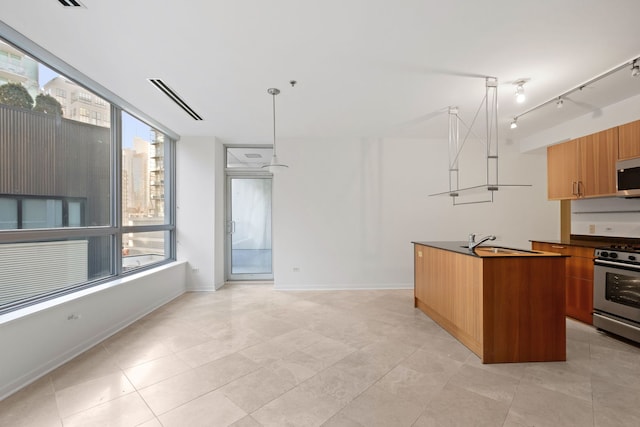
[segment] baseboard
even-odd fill
[[[307,284],[303,285],[297,284],[286,284],[284,285],[276,283],[274,286],[274,290],[285,291],[313,291],[332,290],[336,291],[343,290],[403,290],[414,289],[413,283],[401,283],[391,284],[387,283],[383,284]]]

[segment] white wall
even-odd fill
[[[560,125],[545,130],[523,139],[519,142],[521,151],[526,152],[557,143],[566,141],[594,133],[627,123],[640,119],[640,95],[639,95],[608,106],[597,111],[597,114],[592,113],[586,114],[575,119],[565,122]],[[526,126],[526,116],[522,118],[521,126]],[[517,132],[515,132],[513,137],[517,137]]]
[[[516,145],[500,145],[500,184],[533,184],[533,186],[497,191],[494,203],[453,206],[450,197],[427,197],[431,194],[448,190],[448,156],[446,140],[388,139],[330,139],[314,141],[279,141],[279,155],[291,168],[273,178],[273,232],[275,285],[277,289],[338,289],[411,287],[413,279],[412,241],[429,240],[466,240],[468,233],[497,234],[499,244],[529,249],[529,239],[557,239],[559,235],[559,203],[546,200],[546,156],[542,153],[521,154]],[[224,178],[221,142],[206,137],[183,137],[178,144],[178,258],[189,262],[187,276],[189,290],[213,290],[224,284]],[[486,162],[482,145],[469,141],[461,158],[461,186],[486,183]]]
[[[185,263],[177,262],[104,285],[91,288],[63,297],[0,316],[0,342],[2,346],[0,353],[0,400],[88,349],[126,326],[185,292]]]
[[[315,141],[279,141],[279,157],[291,168],[274,179],[274,262],[276,289],[382,288],[413,287],[413,258],[411,241],[466,240],[468,233],[497,234],[500,244],[529,248],[529,239],[556,239],[559,235],[559,203],[546,201],[546,156],[538,154],[521,154],[516,145],[500,146],[500,183],[533,183],[533,187],[498,191],[494,203],[454,206],[449,197],[427,197],[431,194],[448,190],[448,167],[447,142],[399,139],[327,139]],[[486,183],[486,163],[482,149],[464,148],[461,160],[461,186]]]
[[[632,238],[640,238],[640,198],[625,199],[625,198],[610,197],[608,198],[580,199],[571,201],[571,234]]]
[[[192,137],[182,137],[177,144],[177,255],[178,259],[188,261],[187,274],[187,290],[216,290],[224,284],[224,232],[223,228],[224,200],[224,173],[221,160],[223,153],[222,145],[213,137]]]

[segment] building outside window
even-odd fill
[[[78,92],[77,96],[78,100],[82,102],[89,103],[89,105],[92,101],[92,96],[89,94],[85,92]]]
[[[8,311],[43,300],[105,282],[119,276],[175,259],[175,226],[172,207],[173,195],[166,197],[166,190],[175,187],[164,182],[173,179],[174,141],[163,132],[130,115],[98,94],[55,72],[18,49],[0,41],[0,49],[7,57],[0,55],[0,76],[15,75],[16,64],[37,64],[36,72],[22,79],[25,86],[40,86],[61,104],[63,116],[32,111],[7,104],[0,104],[0,206],[0,312]],[[113,161],[119,151],[122,162]]]

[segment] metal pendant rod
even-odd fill
[[[273,125],[273,154],[275,157],[276,153],[276,113],[275,98],[280,92],[280,90],[276,88],[268,88],[268,93],[272,95]]]

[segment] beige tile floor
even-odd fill
[[[618,340],[572,320],[567,320],[567,362],[482,365],[477,357],[414,307],[411,290],[367,291],[278,292],[265,285],[229,285],[215,293],[186,293],[0,403],[1,426],[245,426],[349,426],[419,427],[430,426],[640,426],[640,347]]]

